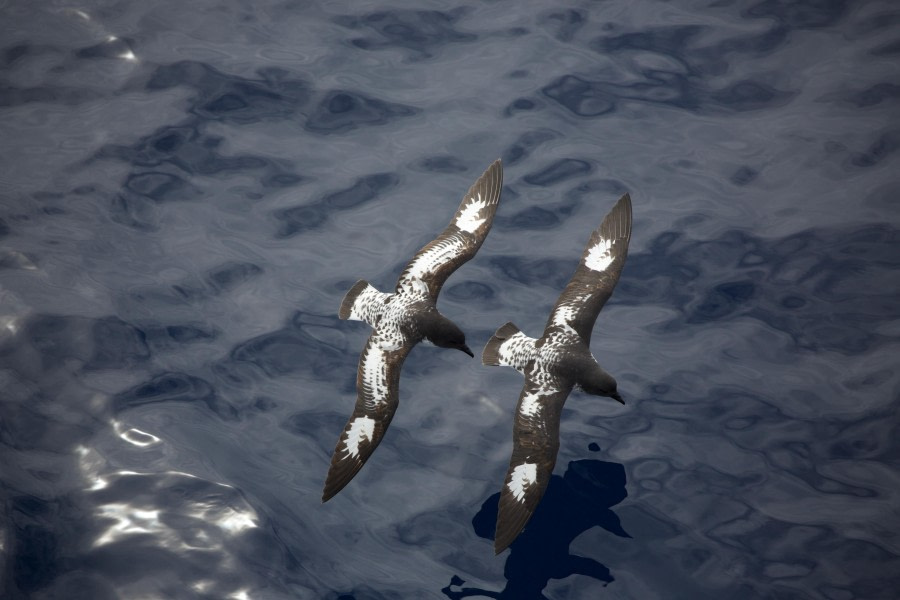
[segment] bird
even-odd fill
[[[589,349],[592,330],[600,310],[612,294],[624,266],[631,234],[632,212],[630,195],[624,194],[591,236],[575,272],[554,306],[541,337],[536,339],[527,336],[511,321],[500,327],[485,346],[482,356],[483,365],[512,367],[524,375],[525,382],[517,403],[513,431],[513,451],[499,501],[494,547],[496,555],[508,547],[522,531],[537,507],[546,489],[555,465],[559,444],[559,430],[562,407],[575,386],[588,394],[609,397],[624,405],[615,379],[599,365]]]
[[[357,374],[357,397],[353,412],[337,442],[323,489],[322,503],[326,502],[345,487],[362,467],[381,441],[398,407],[400,373],[404,361],[411,349],[423,339],[439,347],[459,350],[474,358],[461,329],[437,310],[436,303],[443,284],[454,271],[475,256],[489,232],[500,200],[503,176],[502,162],[498,158],[484,172],[465,194],[452,220],[439,236],[422,248],[406,266],[399,278],[393,293],[382,293],[365,280],[358,281],[347,293],[340,306],[339,318],[364,321],[373,328],[359,359]]]

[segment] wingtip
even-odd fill
[[[489,189],[487,191],[498,200],[502,186],[503,174],[503,170],[502,161],[498,158],[487,167],[479,179],[479,182],[484,182]]]
[[[621,196],[617,202],[613,210],[620,205],[627,209],[630,213],[632,204],[630,193],[627,192]]]
[[[331,471],[329,471],[323,490],[321,501],[323,504],[327,502],[340,492],[347,483],[337,486],[333,480]]]
[[[632,203],[630,193],[626,192],[619,200],[616,204],[621,204],[626,210],[628,214],[629,219],[631,218],[632,208]]]
[[[477,251],[489,231],[501,197],[503,182],[503,169],[499,161],[495,161],[489,165],[467,191],[452,223],[458,228],[471,234],[476,234],[477,241],[473,248]],[[474,213],[467,211],[466,208],[474,208]],[[476,200],[479,204],[473,204]]]
[[[498,527],[495,532],[494,549],[495,555],[498,555],[508,548],[516,539],[521,533],[524,528],[524,525],[511,530],[507,528],[504,532],[499,532],[499,522]]]
[[[339,459],[341,452],[342,445],[345,433],[342,433],[337,446],[333,454],[325,480],[323,488],[322,499],[322,503],[325,503],[342,491],[354,478],[366,461],[348,461]]]
[[[600,238],[611,240],[621,239],[626,242],[625,248],[627,249],[627,241],[630,240],[632,225],[632,206],[629,192],[625,193],[616,203],[604,218],[601,224],[592,234],[590,244],[594,244]]]
[[[511,539],[506,539],[495,537],[493,548],[494,550],[495,556],[500,554],[510,546],[515,537]]]
[[[508,493],[509,483],[507,482],[498,502],[498,514],[495,528],[494,539],[495,554],[498,554],[513,544],[523,532],[533,515],[534,509],[540,501],[543,491],[539,491],[531,507],[511,499],[512,495]]]
[[[617,203],[622,205],[626,211],[628,220],[631,221],[632,211],[632,203],[630,193],[626,192],[619,200]]]
[[[335,471],[330,468],[323,488],[322,499],[322,503],[327,502],[338,494],[350,483],[360,469],[350,470],[349,472],[343,471]]]

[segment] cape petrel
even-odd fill
[[[476,254],[490,230],[500,197],[502,184],[502,165],[499,158],[486,170],[465,195],[452,221],[437,238],[422,248],[410,261],[399,278],[394,293],[382,293],[365,281],[359,280],[343,298],[339,313],[341,319],[362,320],[374,328],[360,357],[357,375],[357,399],[353,412],[336,445],[324,487],[322,501],[327,501],[345,487],[361,468],[380,442],[396,411],[401,367],[410,350],[423,339],[443,348],[453,348],[474,356],[466,344],[464,332],[437,310],[436,304],[442,285],[453,272]]]
[[[531,517],[546,489],[555,464],[559,445],[559,427],[562,408],[571,390],[576,386],[590,394],[610,397],[624,404],[618,392],[616,380],[599,366],[589,349],[591,333],[599,312],[612,293],[624,265],[631,233],[632,213],[630,197],[627,193],[618,202],[591,236],[575,273],[555,304],[540,339],[526,337],[512,322],[501,326],[487,344],[483,353],[483,364],[510,366],[524,374],[525,382],[517,404],[513,432],[513,451],[500,498],[494,548],[498,554],[512,543]]]

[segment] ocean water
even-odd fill
[[[900,11],[894,2],[822,0],[375,2],[88,2],[0,0],[0,596],[5,599],[419,599],[894,599],[900,596],[900,341]],[[537,514],[511,549],[495,557],[491,543],[498,495],[510,455],[512,418],[522,379],[511,369],[488,368],[458,352],[418,346],[402,369],[400,408],[381,446],[350,486],[325,505],[319,500],[331,452],[354,403],[356,364],[369,328],[336,318],[342,295],[360,277],[387,292],[409,258],[445,226],[469,185],[497,156],[504,159],[505,187],[494,226],[479,254],[446,282],[438,307],[463,328],[476,355],[496,328],[509,320],[536,337],[590,235],[622,192],[633,196],[634,228],[625,272],[594,330],[592,352],[618,382],[626,406],[575,391],[565,406],[556,472]]]

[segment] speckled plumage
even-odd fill
[[[614,379],[599,366],[589,350],[591,330],[602,307],[611,295],[624,265],[631,233],[631,198],[626,194],[618,202],[590,238],[576,272],[560,296],[539,339],[529,338],[510,322],[500,328],[486,345],[483,355],[483,364],[509,366],[524,374],[525,382],[517,405],[513,433],[513,451],[500,499],[495,539],[495,550],[498,554],[517,537],[533,513],[545,491],[554,467],[559,446],[559,427],[562,408],[572,389],[577,386],[592,394],[609,396],[621,402]]]
[[[374,328],[361,354],[357,374],[357,399],[353,412],[336,444],[323,492],[323,502],[337,494],[358,472],[380,442],[393,417],[398,404],[399,378],[403,362],[412,348],[424,338],[441,347],[455,348],[471,354],[461,330],[437,311],[436,302],[444,282],[455,270],[474,256],[489,232],[499,201],[502,184],[502,161],[496,160],[481,176],[465,195],[453,219],[440,235],[417,253],[403,271],[392,294],[380,292],[366,281],[357,281],[342,301],[339,316],[343,319],[362,320]]]

